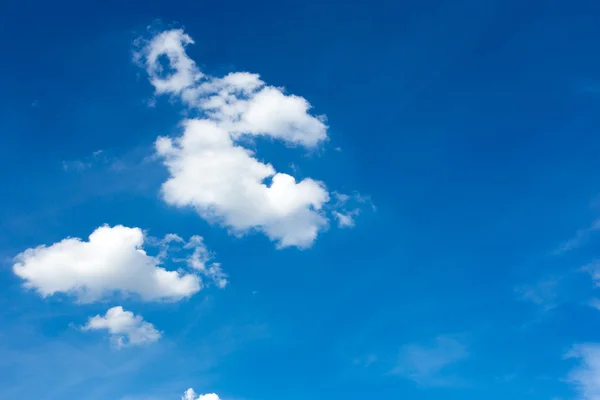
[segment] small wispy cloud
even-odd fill
[[[548,279],[542,280],[533,284],[523,285],[515,288],[515,292],[521,300],[530,302],[542,308],[547,311],[556,307],[558,295],[558,288],[560,281],[558,278],[550,278]]]
[[[97,167],[101,167],[113,171],[120,171],[126,168],[126,165],[124,161],[107,153],[103,150],[96,150],[90,155],[80,159],[68,160],[62,160],[62,167],[65,172],[82,172]]]
[[[591,278],[592,282],[595,284],[596,288],[600,287],[600,260],[595,260],[580,268],[579,271],[586,273],[588,273]]]
[[[579,396],[578,398],[582,400],[600,400],[600,343],[587,343],[573,346],[573,348],[567,353],[566,358],[570,358],[578,360],[578,364],[571,370],[568,376],[567,381],[573,385]]]
[[[359,357],[353,360],[353,364],[357,366],[361,366],[365,368],[369,367],[376,362],[377,362],[378,357],[374,354],[369,354],[362,357]]]
[[[588,306],[598,310],[600,310],[600,299],[596,298],[594,298],[588,302]]]
[[[108,310],[104,316],[97,315],[89,319],[88,323],[82,327],[82,331],[101,330],[107,330],[111,337],[111,341],[116,348],[121,348],[129,346],[136,346],[148,344],[158,341],[162,334],[150,323],[145,321],[141,316],[132,314],[134,313],[124,310],[122,306],[117,306]]]
[[[63,160],[62,163],[62,167],[65,172],[74,171],[80,172],[91,167],[93,165],[90,163],[79,160]]]
[[[366,196],[356,192],[348,194],[337,192],[332,193],[334,201],[332,205],[333,208],[332,215],[337,222],[339,228],[351,228],[355,226],[355,220],[361,213],[365,206],[369,207],[376,212],[376,208],[371,199],[370,196]]]
[[[561,255],[565,253],[580,247],[587,243],[593,233],[600,230],[600,218],[592,223],[592,225],[584,229],[578,230],[572,238],[566,241],[560,245],[557,249],[553,251],[552,255]]]
[[[204,394],[198,394],[191,388],[184,393],[182,400],[220,400],[219,396],[218,395],[214,393]]]
[[[410,344],[403,346],[401,350],[398,364],[390,373],[396,375],[402,376],[413,381],[421,386],[455,386],[461,383],[461,379],[452,372],[452,366],[468,358],[469,354],[466,346],[453,336],[438,336],[432,343],[422,344]]]
[[[336,219],[338,223],[338,227],[343,228],[349,228],[355,226],[355,217],[360,214],[360,209],[355,209],[348,212],[344,213],[336,211],[333,211],[333,215],[335,219]]]

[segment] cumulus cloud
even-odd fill
[[[234,144],[228,132],[213,121],[207,120],[187,120],[182,137],[173,139],[165,137],[159,138],[156,143],[157,152],[163,159],[172,176],[163,184],[163,196],[167,203],[180,206],[192,206],[206,219],[219,222],[239,233],[252,229],[260,230],[283,247],[288,246],[307,247],[314,241],[319,231],[327,224],[327,220],[319,211],[328,199],[328,193],[322,183],[309,179],[298,182],[290,175],[276,172],[272,166],[258,161],[249,150]],[[271,177],[270,186],[263,181]]]
[[[161,333],[151,323],[147,322],[140,316],[124,310],[121,306],[116,306],[108,310],[104,316],[97,315],[89,319],[87,324],[81,328],[85,331],[96,330],[107,330],[111,336],[111,340],[114,346],[118,348],[148,344],[155,342],[160,339]]]
[[[178,271],[170,271],[160,266],[162,259],[148,255],[144,249],[145,236],[141,228],[131,228],[120,225],[112,227],[106,225],[98,228],[90,235],[87,241],[77,238],[68,238],[48,246],[44,245],[28,249],[16,256],[13,268],[14,273],[25,281],[25,287],[35,289],[44,297],[59,293],[65,293],[75,296],[79,302],[91,302],[100,300],[112,294],[135,295],[146,301],[169,300],[177,300],[191,296],[201,289],[202,281],[196,270],[189,273]],[[178,240],[175,234],[166,238],[171,241]]]
[[[234,72],[219,78],[204,75],[186,52],[186,46],[194,42],[181,30],[171,30],[158,34],[144,44],[136,55],[136,60],[145,68],[156,93],[175,96],[191,109],[199,111],[203,118],[183,121],[183,135],[176,137],[159,137],[155,143],[156,151],[170,172],[170,177],[162,187],[163,198],[167,203],[177,206],[193,206],[204,219],[224,225],[236,234],[254,230],[263,232],[281,247],[293,246],[308,247],[313,243],[320,231],[327,227],[328,221],[323,207],[330,197],[324,183],[309,178],[298,181],[291,175],[277,172],[271,164],[260,161],[254,153],[239,143],[240,137],[265,136],[293,145],[312,148],[327,140],[327,127],[323,116],[311,115],[311,104],[304,98],[286,93],[282,88],[267,85],[258,75],[246,72]]]
[[[449,371],[449,367],[468,357],[468,352],[465,345],[460,342],[455,338],[447,336],[438,336],[433,343],[427,344],[412,344],[406,345],[402,348],[398,365],[390,373],[402,376],[409,379],[422,386],[452,386],[461,381]]]
[[[314,116],[309,113],[311,106],[307,100],[298,96],[285,94],[283,89],[267,85],[260,79],[259,75],[246,72],[233,72],[221,78],[204,75],[186,52],[186,46],[195,42],[182,30],[176,29],[159,33],[150,40],[135,56],[136,61],[144,67],[157,94],[165,94],[178,95],[187,105],[205,112],[208,117],[227,129],[232,134],[266,135],[304,146],[314,146],[327,139],[327,127],[324,122],[325,116]],[[165,66],[161,59],[168,60],[168,71],[165,71]]]
[[[572,358],[577,359],[579,363],[570,373],[568,377],[568,381],[573,384],[577,391],[581,400],[600,400],[600,344],[596,343],[590,343],[588,344],[582,344],[574,346],[571,351],[567,354],[567,358]]]
[[[182,400],[220,400],[219,396],[218,395],[214,393],[206,394],[201,394],[199,395],[191,388],[186,391],[181,399]]]
[[[258,75],[244,72],[236,72],[219,79],[207,82],[194,89],[183,92],[184,99],[190,104],[205,111],[209,117],[227,129],[234,137],[242,134],[263,135],[283,140],[289,143],[312,147],[327,139],[327,129],[323,116],[317,117],[310,115],[309,111],[311,107],[307,100],[299,96],[287,95],[279,88],[267,86],[260,80]]]

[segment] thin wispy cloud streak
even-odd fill
[[[553,252],[554,255],[562,255],[585,245],[590,239],[592,235],[600,229],[600,220],[596,220],[592,225],[587,228],[583,229],[577,231],[574,237],[568,240],[562,244],[555,250]]]
[[[424,344],[410,344],[403,346],[400,352],[398,364],[389,373],[403,377],[413,381],[421,386],[428,387],[436,387],[459,386],[465,381],[453,372],[452,367],[458,363],[467,359],[469,354],[466,346],[455,338],[448,336],[439,336],[433,342]]]

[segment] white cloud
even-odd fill
[[[590,343],[588,344],[582,344],[574,346],[571,351],[567,354],[567,358],[574,358],[579,360],[579,364],[569,373],[568,381],[575,386],[580,399],[585,400],[600,400],[600,344],[596,343]]]
[[[361,366],[365,368],[369,367],[376,362],[377,362],[377,356],[374,354],[368,354],[368,355],[354,359],[353,362],[354,365]]]
[[[544,310],[549,311],[557,306],[559,294],[558,291],[560,279],[556,278],[551,278],[529,285],[524,285],[516,288],[515,292],[522,300],[531,302],[543,308]]]
[[[284,89],[266,85],[256,73],[234,72],[220,78],[204,75],[185,51],[185,47],[194,41],[181,30],[171,30],[159,34],[145,44],[135,58],[146,70],[157,94],[176,96],[188,107],[200,111],[202,118],[183,121],[183,135],[176,137],[161,137],[156,140],[156,151],[170,171],[170,178],[164,183],[162,192],[166,202],[173,205],[194,207],[203,218],[222,224],[238,234],[253,230],[261,231],[281,247],[291,246],[308,247],[313,243],[320,231],[327,227],[328,220],[322,206],[329,201],[329,194],[324,183],[309,178],[298,181],[290,175],[277,172],[272,165],[258,160],[253,152],[241,146],[237,140],[242,136],[267,136],[294,145],[313,148],[328,139],[325,117],[310,115],[311,106],[305,98],[284,93]],[[169,73],[164,70],[161,58],[168,59]]]
[[[451,386],[460,382],[459,378],[449,372],[448,368],[454,364],[467,358],[468,354],[466,346],[453,337],[445,336],[438,336],[433,343],[425,345],[415,344],[404,345],[401,350],[399,363],[390,373],[400,375],[409,379],[422,386]]]
[[[107,330],[111,336],[111,340],[117,348],[147,344],[155,342],[160,339],[161,333],[150,323],[144,321],[142,317],[125,310],[119,305],[108,310],[104,316],[97,315],[89,319],[87,324],[81,328],[85,331],[96,330]]]
[[[574,236],[559,246],[553,253],[555,255],[560,255],[580,247],[588,242],[592,234],[600,230],[600,220],[596,220],[588,228],[578,230]]]
[[[96,229],[89,237],[88,242],[77,238],[68,238],[48,246],[40,246],[28,249],[16,256],[13,270],[16,275],[25,280],[25,287],[37,290],[44,297],[59,293],[65,293],[75,296],[79,302],[94,302],[115,293],[138,295],[142,300],[176,300],[191,296],[201,289],[201,281],[198,275],[167,270],[161,267],[159,258],[147,255],[143,247],[145,239],[143,231],[139,228],[131,228],[120,225],[112,227],[106,225]]]
[[[197,80],[201,79],[203,75],[197,68],[195,64],[187,55],[184,47],[195,42],[181,30],[169,30],[161,33],[155,36],[148,45],[144,47],[143,52],[135,55],[136,62],[143,62],[152,84],[155,88],[157,94],[170,93],[181,93],[182,90],[194,84]],[[160,61],[162,56],[166,56],[169,62],[169,67],[170,71],[165,71],[163,66]]]
[[[354,227],[355,223],[354,216],[358,215],[359,211],[358,209],[347,213],[337,212],[339,211],[333,211],[333,216],[337,219],[338,223],[339,228],[345,228]]]
[[[80,160],[74,160],[70,161],[64,160],[62,162],[62,166],[63,170],[68,172],[70,171],[74,171],[81,172],[91,167],[92,165],[91,163],[82,161]]]
[[[258,75],[246,72],[233,72],[221,78],[205,76],[185,51],[186,46],[195,42],[181,30],[171,30],[156,34],[135,56],[135,60],[144,67],[157,94],[165,94],[178,95],[189,106],[204,111],[210,119],[217,122],[232,134],[266,135],[304,146],[312,147],[327,139],[327,127],[322,116],[309,115],[310,103],[302,97],[284,94],[284,89],[266,85]],[[165,71],[161,58],[168,60],[169,71]]]
[[[213,393],[207,394],[201,394],[199,395],[191,388],[186,391],[181,399],[182,400],[220,400],[220,398],[217,394]]]
[[[595,299],[590,300],[588,304],[589,306],[598,310],[600,310],[600,299],[594,298]]]
[[[332,207],[333,208],[332,215],[337,220],[339,228],[351,228],[355,226],[355,219],[361,212],[361,206],[368,205],[375,211],[376,209],[369,196],[364,196],[357,192],[355,192],[351,195],[338,192],[333,192],[332,194],[335,201]]]
[[[267,136],[308,147],[314,146],[327,139],[327,128],[324,122],[324,117],[317,117],[309,115],[310,104],[304,98],[292,95],[287,95],[279,88],[268,86],[258,79],[258,75],[237,72],[230,74],[223,78],[215,81],[210,81],[196,89],[183,94],[189,103],[207,112],[210,117],[234,135],[246,134]]]
[[[589,273],[593,281],[596,285],[596,286],[600,287],[600,261],[596,260],[581,268],[582,271]]]
[[[193,206],[204,219],[222,223],[238,234],[253,229],[260,230],[282,247],[291,246],[306,247],[311,245],[320,230],[327,226],[327,219],[319,211],[330,196],[322,183],[307,178],[297,183],[293,176],[276,172],[272,166],[258,161],[249,150],[234,144],[228,132],[212,120],[189,120],[184,123],[185,130],[182,137],[173,139],[165,137],[159,138],[156,143],[157,153],[163,158],[171,176],[163,186],[163,197],[167,203],[179,206]],[[271,177],[270,186],[263,181]]]
[[[105,153],[103,150],[96,150],[90,155],[78,160],[62,160],[62,167],[65,172],[70,172],[74,171],[79,173],[99,167],[104,167],[114,171],[118,171],[125,168],[125,164],[123,160]]]
[[[213,256],[208,250],[205,245],[202,237],[196,235],[191,237],[188,243],[183,247],[194,250],[187,260],[189,267],[200,272],[212,280],[218,288],[223,288],[228,284],[227,275],[222,270],[220,263],[214,262],[209,262],[212,260]]]

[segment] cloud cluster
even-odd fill
[[[369,205],[374,211],[376,208],[369,197],[361,195],[360,193],[346,194],[337,192],[333,192],[332,194],[335,201],[332,207],[333,209],[331,213],[333,217],[337,222],[339,228],[351,228],[355,226],[355,219],[361,212],[361,206]]]
[[[111,340],[114,346],[118,348],[129,346],[137,346],[152,343],[160,339],[161,333],[150,323],[144,321],[142,317],[129,311],[125,311],[122,306],[116,306],[108,310],[104,316],[97,315],[89,319],[86,325],[81,328],[85,331],[96,330],[107,330],[111,336]]]
[[[186,53],[186,46],[195,42],[179,28],[156,34],[136,55],[136,61],[145,68],[156,94],[165,94],[176,95],[189,106],[203,111],[208,118],[216,122],[234,136],[243,134],[268,136],[307,147],[313,147],[327,139],[327,129],[324,116],[314,116],[309,113],[311,106],[307,100],[298,96],[285,94],[283,89],[266,85],[257,74],[245,72],[233,72],[221,78],[208,76],[202,73],[194,62]],[[164,56],[168,61],[168,71],[160,61]]]
[[[323,207],[330,197],[324,183],[308,178],[298,181],[291,175],[277,172],[271,164],[260,161],[254,153],[240,144],[239,137],[266,136],[292,145],[313,148],[328,139],[324,116],[310,115],[311,106],[305,98],[285,93],[283,89],[266,85],[255,73],[235,72],[219,78],[204,75],[186,52],[186,46],[194,42],[181,30],[170,30],[157,35],[147,42],[136,55],[136,59],[145,69],[157,95],[164,94],[175,96],[191,109],[199,111],[203,118],[184,120],[183,133],[180,137],[159,137],[156,142],[156,151],[168,169],[170,177],[162,186],[163,198],[167,203],[177,206],[192,206],[204,219],[224,225],[237,234],[253,230],[261,231],[280,246],[309,247],[328,223]],[[334,214],[342,226],[350,226],[350,215],[343,219],[342,214]],[[168,60],[168,67],[160,60]]]
[[[120,225],[112,227],[106,225],[98,228],[84,241],[78,238],[68,238],[48,246],[40,246],[28,249],[16,256],[13,268],[14,273],[25,281],[25,287],[37,290],[44,297],[59,293],[74,295],[79,302],[91,302],[100,300],[116,293],[124,295],[135,295],[146,301],[169,300],[179,300],[197,293],[202,287],[202,282],[198,273],[203,273],[217,279],[217,286],[222,287],[226,284],[225,276],[218,265],[212,270],[201,271],[197,268],[191,272],[171,271],[160,266],[161,258],[148,255],[144,249],[145,236],[141,228],[131,228]],[[196,249],[189,260],[198,259],[197,252],[208,254],[201,240],[196,237],[190,246]]]
[[[574,345],[564,358],[578,361],[576,365],[569,373],[566,381],[572,385],[578,395],[574,398],[585,400],[600,400],[600,343],[583,343]],[[600,220],[596,220],[586,228],[578,230],[572,238],[564,243],[552,253],[556,256],[561,256],[568,252],[573,251],[587,244],[593,235],[600,230]],[[556,296],[556,282],[548,281],[543,286],[539,285],[538,289],[528,296],[530,300],[548,307],[554,306]],[[577,270],[588,273],[596,287],[600,287],[600,261],[594,260]],[[600,311],[600,300],[592,299],[587,301],[587,305]]]
[[[167,95],[178,99],[191,111],[201,117],[183,120],[181,135],[160,137],[155,140],[155,152],[170,174],[162,186],[162,196],[166,203],[181,207],[192,207],[206,220],[223,226],[236,235],[252,231],[262,232],[280,247],[310,247],[332,217],[340,227],[353,227],[360,208],[348,208],[347,203],[350,198],[362,203],[360,195],[348,196],[333,192],[337,201],[330,204],[331,196],[324,182],[309,178],[298,180],[291,175],[277,171],[273,165],[258,158],[254,152],[243,145],[256,137],[266,137],[290,146],[313,150],[328,140],[325,116],[312,114],[312,105],[302,97],[286,93],[283,88],[267,85],[256,73],[234,72],[219,78],[204,74],[186,52],[186,47],[195,42],[181,30],[170,30],[158,34],[146,42],[139,41],[135,60],[147,73],[156,95]],[[175,301],[190,297],[202,289],[205,280],[222,289],[228,284],[228,278],[200,236],[192,236],[187,242],[174,233],[159,239],[146,236],[141,228],[104,225],[94,230],[86,240],[68,237],[56,243],[27,249],[14,258],[13,272],[24,281],[24,286],[45,297],[60,293],[72,296],[79,303],[97,302],[116,296],[133,296],[144,301]],[[103,314],[90,317],[81,331],[107,331],[115,347],[137,346],[157,342],[163,334],[139,315],[115,305]],[[101,150],[86,159],[63,162],[63,169],[81,171],[93,166],[95,162],[110,163]],[[221,400],[217,394],[199,394],[188,388],[181,400]],[[178,269],[165,269],[166,260],[180,265]],[[187,252],[187,257],[173,257],[173,251]],[[158,250],[155,256],[146,252],[151,246]]]

